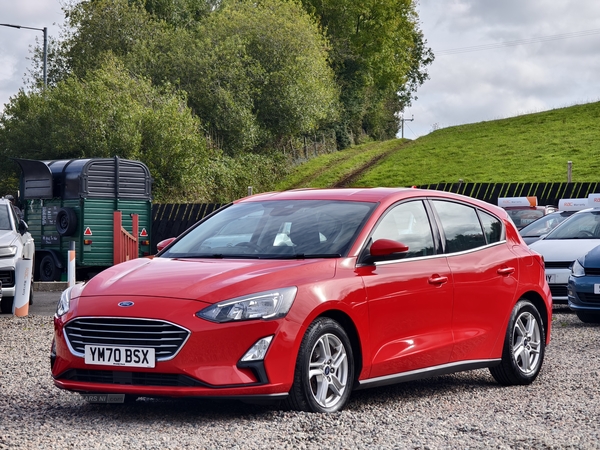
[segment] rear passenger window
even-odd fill
[[[499,219],[480,210],[478,212],[480,217],[481,223],[483,227],[485,236],[488,244],[499,242],[502,238],[502,224]]]
[[[486,241],[476,210],[472,207],[457,203],[445,201],[435,200],[432,203],[440,219],[445,236],[446,242],[446,253],[450,253],[464,251],[486,245]]]

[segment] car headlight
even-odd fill
[[[9,257],[13,257],[16,255],[17,251],[17,247],[15,246],[9,246],[7,247],[0,247],[0,258]]]
[[[578,260],[575,260],[571,268],[571,272],[572,276],[576,277],[580,277],[585,276],[585,270]]]
[[[297,287],[288,287],[277,289],[244,296],[214,304],[196,313],[196,316],[213,322],[222,323],[234,321],[238,321],[258,319],[268,320],[284,317],[290,309],[297,293]]]
[[[68,312],[70,308],[71,292],[74,287],[70,287],[65,290],[62,293],[59,301],[57,307],[56,315],[59,317],[63,315]]]

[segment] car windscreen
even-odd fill
[[[180,258],[235,258],[284,259],[303,257],[334,257],[345,256],[361,228],[376,206],[375,203],[343,201],[318,200],[295,200],[291,201],[274,201],[252,202],[234,204],[205,220],[172,245],[161,257]]]
[[[575,214],[559,225],[545,237],[546,240],[553,239],[600,239],[600,210],[595,210],[593,211],[588,211]]]
[[[524,237],[538,237],[547,234],[563,221],[570,216],[573,212],[562,212],[558,213],[552,213],[536,220],[518,231]]]
[[[9,215],[8,205],[0,205],[0,230],[10,230],[12,229],[10,220]]]

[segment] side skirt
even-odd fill
[[[358,380],[358,385],[354,387],[356,390],[393,384],[421,379],[458,372],[492,367],[498,365],[502,359],[487,359],[483,360],[462,361],[406,372],[368,379],[362,380]]]

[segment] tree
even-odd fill
[[[332,44],[331,59],[341,90],[344,109],[341,125],[349,127],[354,133],[382,134],[386,137],[393,137],[397,131],[397,114],[410,104],[418,87],[427,79],[426,67],[433,62],[433,54],[426,44],[418,23],[414,0],[302,0],[304,7],[315,16]]]
[[[154,195],[157,200],[175,199],[182,200],[210,199],[211,187],[203,184],[203,174],[209,159],[216,157],[207,150],[199,122],[186,105],[185,97],[166,86],[162,88],[153,87],[147,79],[130,75],[117,60],[108,58],[99,69],[89,72],[84,79],[73,76],[61,81],[51,90],[26,94],[23,90],[11,99],[0,118],[0,148],[4,149],[2,171],[9,172],[11,183],[15,178],[13,164],[9,164],[9,157],[23,157],[37,159],[62,159],[119,156],[123,158],[141,160],[148,166],[154,179]]]

